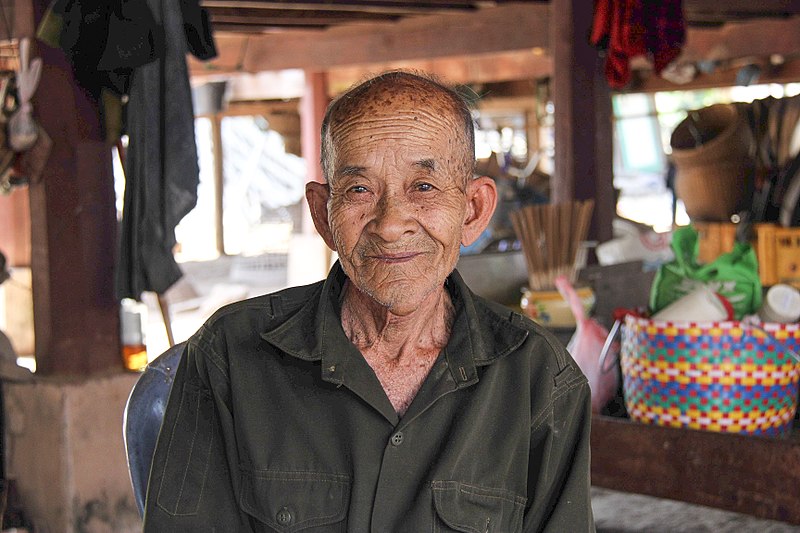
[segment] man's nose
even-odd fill
[[[414,231],[415,223],[413,216],[413,206],[400,194],[387,194],[382,197],[376,206],[374,217],[369,226],[369,230],[386,242],[398,241],[405,234]]]

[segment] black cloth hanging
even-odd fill
[[[153,61],[134,69],[131,76],[127,111],[127,129],[129,141],[126,157],[126,182],[116,283],[117,297],[139,299],[143,290],[162,294],[183,275],[173,256],[173,249],[176,243],[174,229],[183,217],[196,205],[199,170],[194,131],[194,117],[188,73],[185,57],[188,50],[205,60],[216,55],[207,16],[202,15],[197,0],[185,0],[181,3],[168,0],[148,0],[147,4],[157,23],[163,30],[164,51]]]
[[[49,5],[37,29],[37,38],[51,46],[61,48],[70,60],[78,83],[97,99],[103,89],[109,89],[120,95],[128,93],[129,78],[133,69],[153,61],[164,54],[164,42],[163,29],[156,21],[148,3],[140,0],[54,0]],[[182,23],[180,32],[185,36],[189,51],[201,60],[211,59],[217,55],[210,21],[207,11],[199,6],[199,0],[179,0]]]
[[[186,58],[187,51],[204,61],[217,55],[209,17],[197,0],[52,0],[36,34],[44,43],[63,49],[70,60],[77,82],[99,102],[107,139],[113,144],[125,130],[130,138],[126,164],[126,185],[115,283],[118,297],[139,299],[143,291],[165,292],[182,274],[171,252],[175,244],[174,227],[195,206],[199,173],[194,133],[194,119]],[[123,111],[122,101],[127,96],[128,102]],[[127,119],[123,127],[122,113]]]
[[[102,91],[108,89],[119,95],[126,93],[129,75],[133,69],[154,60],[163,47],[162,36],[145,2],[133,0],[117,0],[113,2],[102,0],[54,0],[49,6],[37,30],[37,37],[51,46],[61,48],[70,60],[77,82],[95,98],[99,98]]]

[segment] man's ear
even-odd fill
[[[306,198],[310,211],[313,222],[317,231],[331,250],[336,250],[328,218],[328,208],[327,206],[330,192],[328,184],[311,181],[306,184]]]
[[[467,199],[467,207],[462,232],[462,245],[467,246],[473,243],[487,227],[495,210],[497,202],[497,191],[494,179],[484,176],[469,180],[466,193]]]

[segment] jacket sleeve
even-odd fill
[[[590,495],[590,439],[591,405],[590,390],[585,378],[573,363],[562,370],[555,378],[557,385],[549,408],[533,421],[531,429],[531,446],[528,477],[529,497],[533,500],[526,512],[523,531],[528,532],[595,532]]]
[[[203,329],[188,342],[175,376],[158,439],[151,468],[145,505],[144,528],[145,533],[165,532],[250,531],[236,501],[238,485],[238,462],[230,404],[226,364],[202,338],[204,334]]]

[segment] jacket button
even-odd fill
[[[289,525],[292,520],[292,516],[290,511],[286,507],[282,507],[277,514],[276,519],[278,523],[283,526]]]
[[[404,439],[404,436],[402,432],[398,432],[391,437],[391,442],[394,446],[398,446],[401,445]]]

